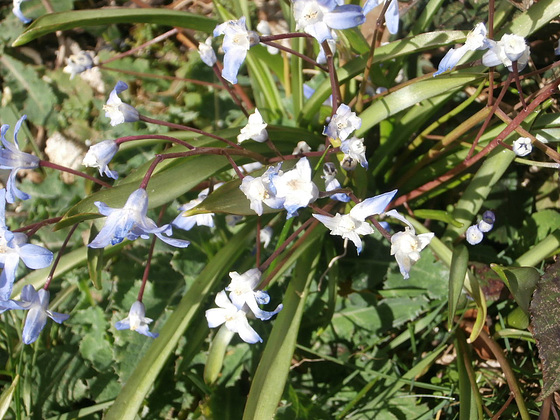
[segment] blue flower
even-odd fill
[[[22,22],[25,24],[29,23],[33,20],[24,16],[21,10],[21,3],[24,1],[28,1],[26,0],[13,0],[13,7],[12,11],[17,18]]]
[[[14,204],[16,197],[22,200],[26,200],[31,197],[17,188],[15,184],[17,173],[20,169],[34,169],[39,167],[40,158],[30,154],[20,151],[17,136],[23,122],[28,116],[23,115],[16,124],[14,132],[14,143],[7,141],[5,135],[10,127],[7,123],[2,125],[0,131],[1,141],[3,146],[0,150],[0,169],[9,169],[11,170],[6,187],[7,187],[6,201]]]
[[[332,29],[346,29],[355,27],[365,22],[365,16],[360,6],[351,4],[345,5],[341,5],[335,0],[293,0],[293,5],[294,17],[296,21],[296,30],[301,30],[313,36],[320,43],[328,39],[333,39]]]
[[[386,1],[391,1],[386,11],[385,18],[386,25],[389,33],[393,34],[397,34],[399,25],[399,11],[398,0],[367,0],[363,7],[363,12],[365,16],[372,10],[379,5],[384,3]]]
[[[28,268],[35,269],[45,268],[51,264],[53,257],[52,252],[40,246],[27,243],[27,236],[23,233],[14,233],[8,230],[5,221],[5,201],[6,189],[0,189],[0,265],[3,269],[0,275],[0,302],[9,300],[11,294],[20,258]]]
[[[22,339],[25,344],[30,344],[37,340],[40,333],[46,324],[48,316],[59,324],[68,319],[69,315],[50,311],[48,308],[50,296],[47,290],[41,289],[37,292],[31,285],[25,285],[21,294],[21,306],[28,311],[24,326]]]
[[[122,102],[118,94],[128,89],[128,85],[119,80],[111,92],[106,104],[102,107],[105,112],[105,116],[111,119],[110,124],[114,126],[127,122],[135,122],[139,120],[139,112],[132,106]]]
[[[342,188],[340,184],[336,177],[338,171],[335,166],[332,162],[326,162],[323,167],[323,175],[321,176],[325,181],[325,191],[328,192]],[[346,193],[342,193],[331,194],[330,198],[338,201],[345,202],[349,202],[350,198]]]
[[[142,302],[136,300],[131,307],[128,316],[124,319],[115,323],[115,329],[120,330],[128,329],[139,333],[152,338],[157,338],[159,334],[150,332],[148,326],[153,320],[149,318],[145,317],[145,308]]]
[[[108,164],[112,159],[118,150],[118,144],[113,140],[105,140],[90,147],[83,160],[82,164],[87,167],[94,167],[98,168],[101,175],[105,174],[108,178],[117,179],[119,174],[115,171],[111,171],[108,167]]]
[[[148,203],[148,196],[145,189],[141,188],[132,193],[122,209],[116,209],[108,207],[104,202],[94,202],[102,215],[107,216],[105,224],[97,236],[88,246],[92,248],[104,248],[110,244],[114,245],[120,243],[126,238],[130,240],[134,240],[140,237],[147,239],[150,234],[154,234],[163,241],[175,247],[183,248],[189,245],[188,241],[175,239],[164,236],[163,232],[168,236],[172,234],[172,227],[168,224],[158,228],[155,222],[151,219],[147,217]]]
[[[259,43],[259,37],[257,33],[253,31],[248,31],[245,17],[241,17],[238,21],[233,20],[217,25],[213,32],[214,37],[224,35],[222,47],[224,54],[224,67],[222,71],[222,77],[233,84],[237,84],[237,75],[242,64],[246,57],[248,50]]]

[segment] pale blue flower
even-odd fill
[[[490,48],[484,55],[481,62],[486,66],[490,67],[502,64],[511,72],[513,71],[513,62],[517,62],[518,71],[521,72],[526,66],[530,57],[530,48],[523,37],[512,34],[504,34],[499,41],[488,40]]]
[[[173,233],[171,226],[167,224],[161,227],[157,227],[156,223],[151,219],[147,217],[148,203],[148,196],[145,189],[140,188],[132,193],[122,209],[109,208],[105,203],[99,201],[94,203],[98,208],[100,213],[107,217],[105,224],[97,236],[88,246],[92,248],[104,248],[110,244],[114,245],[120,243],[126,238],[130,240],[134,240],[140,237],[147,239],[150,234],[155,234],[158,238],[172,246],[183,248],[189,245],[188,241],[175,239],[164,236],[163,233],[169,236]]]
[[[368,162],[365,155],[366,149],[363,143],[364,139],[353,136],[343,141],[340,146],[340,150],[344,153],[346,160],[356,161],[360,163],[360,165],[366,169],[368,168]]]
[[[212,37],[208,37],[204,43],[199,43],[199,47],[198,51],[202,61],[208,66],[212,68],[217,61],[217,58],[214,50],[212,47]]]
[[[257,33],[253,31],[248,31],[245,17],[242,17],[238,20],[233,20],[217,25],[213,32],[214,37],[224,34],[222,48],[224,52],[224,66],[222,72],[222,77],[233,84],[237,84],[237,75],[242,64],[246,57],[248,50],[259,43],[259,37]]]
[[[29,269],[39,269],[47,267],[51,264],[53,257],[52,252],[40,246],[27,243],[28,237],[23,233],[14,233],[8,230],[5,221],[5,201],[6,189],[0,189],[0,267],[3,268],[0,278],[0,301],[7,301],[11,295],[20,258]]]
[[[472,225],[466,230],[465,237],[467,241],[470,245],[477,245],[483,240],[484,236],[483,232],[479,229],[478,225]]]
[[[236,272],[230,272],[229,274],[231,281],[225,290],[230,292],[229,297],[234,305],[239,309],[243,309],[246,304],[257,319],[264,320],[268,320],[281,311],[283,307],[282,303],[272,312],[265,311],[259,308],[258,304],[268,304],[270,300],[268,293],[264,291],[254,289],[259,285],[262,273],[259,269],[255,268],[247,271],[241,275]]]
[[[366,15],[373,9],[386,1],[391,1],[386,11],[385,18],[386,25],[389,33],[393,34],[397,34],[399,26],[399,8],[397,0],[367,0],[363,7],[363,14]]]
[[[523,157],[529,155],[532,151],[532,142],[530,138],[526,137],[521,137],[519,138],[513,142],[512,149],[515,154],[520,157]]]
[[[313,202],[318,198],[319,190],[312,180],[312,171],[308,159],[304,157],[300,159],[294,168],[274,178],[273,183],[276,190],[276,197],[284,200],[283,205],[288,213],[287,217],[288,219],[298,214],[297,210],[308,205]]]
[[[488,49],[491,45],[486,36],[488,34],[484,23],[478,23],[472,31],[468,34],[464,45],[457,48],[451,48],[439,63],[438,71],[433,74],[434,77],[446,71],[450,70],[456,66],[461,58],[468,52],[471,51]]]
[[[90,147],[83,160],[82,164],[87,167],[94,167],[99,169],[99,173],[113,179],[118,179],[118,172],[109,170],[108,165],[118,150],[118,144],[113,140],[105,140]]]
[[[558,43],[557,47],[554,50],[555,55],[560,55],[560,39],[559,38]]]
[[[302,30],[315,38],[320,43],[328,39],[333,39],[332,29],[336,29],[340,30],[355,27],[365,22],[365,17],[360,6],[351,4],[341,5],[335,0],[293,0],[293,11],[296,24],[296,30]]]
[[[21,3],[28,0],[13,0],[13,7],[12,11],[17,18],[22,22],[25,24],[29,23],[33,20],[24,16],[21,10]]]
[[[50,295],[48,291],[44,289],[37,291],[30,285],[25,285],[21,294],[21,304],[24,309],[28,310],[23,330],[22,339],[25,344],[30,344],[37,340],[40,333],[46,324],[48,316],[59,324],[68,319],[69,315],[50,311],[48,308]]]
[[[145,317],[145,308],[142,302],[136,300],[131,307],[128,316],[124,319],[115,323],[115,329],[120,330],[128,329],[139,333],[152,338],[157,338],[159,334],[150,332],[148,326],[153,320],[149,318]]]
[[[385,209],[398,191],[394,190],[371,198],[366,199],[352,208],[348,214],[342,215],[338,213],[334,216],[321,215],[313,214],[313,216],[331,230],[331,235],[337,235],[350,240],[355,244],[358,254],[360,254],[362,249],[362,243],[360,235],[368,235],[374,232],[372,226],[368,223],[366,219],[371,216],[383,213]]]
[[[258,177],[245,176],[239,188],[246,196],[250,201],[250,207],[259,217],[263,212],[263,203],[269,207],[275,209],[282,208],[284,203],[284,199],[277,197],[277,192],[274,183],[275,179],[279,176],[281,164],[277,164],[275,167],[271,166],[266,170],[264,174]]]
[[[106,117],[110,118],[110,123],[112,127],[126,122],[135,122],[139,120],[139,112],[132,106],[123,102],[118,95],[129,88],[126,82],[118,81],[111,93],[106,103],[103,107]]]
[[[14,143],[7,141],[5,136],[10,126],[7,124],[3,124],[0,129],[1,141],[3,146],[0,150],[0,169],[10,169],[11,171],[6,186],[7,190],[6,199],[9,203],[14,203],[16,198],[22,200],[26,200],[31,197],[16,187],[16,180],[17,174],[20,169],[34,169],[39,167],[40,159],[30,154],[20,151],[17,136],[23,122],[28,116],[24,115],[18,120],[15,126],[14,135]]]
[[[215,299],[218,308],[213,308],[206,311],[205,314],[209,327],[214,328],[225,323],[226,328],[231,332],[238,333],[241,339],[246,342],[251,344],[263,341],[256,331],[249,325],[247,318],[247,313],[233,304],[228,298],[225,291],[221,291],[217,295]]]
[[[171,223],[172,226],[187,231],[191,230],[195,225],[200,226],[214,227],[214,220],[213,222],[214,213],[207,213],[197,214],[190,216],[185,215],[187,211],[193,209],[201,203],[208,197],[209,189],[207,188],[200,192],[197,198],[179,207],[180,213]],[[214,190],[220,187],[224,183],[219,183],[214,186]]]
[[[390,210],[385,215],[396,218],[406,224],[405,231],[398,232],[392,235],[391,240],[391,255],[394,255],[400,271],[404,279],[409,279],[409,272],[414,264],[420,259],[420,252],[430,243],[434,236],[432,232],[416,235],[415,229],[409,221],[395,210]]]
[[[346,104],[342,104],[337,108],[337,112],[332,117],[326,127],[324,127],[323,134],[327,136],[331,139],[337,140],[338,139],[342,141],[347,139],[354,131],[360,128],[362,123],[361,118],[357,116],[355,112],[352,112],[350,107]]]
[[[335,166],[332,162],[328,162],[323,165],[323,175],[321,176],[325,181],[325,191],[329,192],[341,188],[341,184],[336,177],[338,171]],[[350,198],[346,193],[342,193],[331,194],[330,198],[338,201],[345,202],[349,202]]]

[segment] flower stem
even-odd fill
[[[132,141],[143,140],[149,139],[164,140],[181,145],[189,149],[195,149],[195,146],[174,137],[167,136],[161,135],[138,135],[136,136],[127,136],[118,138],[114,141],[118,145],[128,142]]]
[[[219,63],[215,63],[213,67],[212,67],[216,75],[224,87],[229,93],[234,102],[235,102],[246,117],[248,117],[249,113],[241,101],[242,100],[251,110],[254,106],[249,98],[245,93],[242,88],[237,85],[237,84],[232,88],[228,81],[223,78],[222,74],[222,69]],[[239,97],[236,95],[239,94]]]
[[[151,266],[151,262],[153,255],[154,250],[157,237],[154,235],[151,242],[146,264],[142,279],[140,290],[139,289],[137,300],[142,302],[144,292],[146,284],[148,279]],[[168,205],[164,205],[161,210],[159,215],[157,225],[159,226]]]
[[[269,41],[263,41],[261,38],[261,43],[278,49],[287,52],[304,60],[308,62],[314,66],[326,72],[329,70],[320,64],[316,61],[306,55],[302,54],[297,51],[278,43]]]
[[[165,126],[176,129],[194,132],[198,134],[216,139],[225,143],[232,147],[239,149],[243,148],[227,139],[195,128],[173,123],[168,122],[160,120],[154,119],[141,115],[139,115],[139,120],[149,123]]]
[[[51,218],[35,223],[29,225],[13,230],[13,232],[22,232],[29,231],[26,236],[30,237],[34,235],[41,227],[46,226],[50,224],[58,223],[64,217],[60,216],[59,217]]]
[[[72,235],[75,231],[79,224],[78,222],[72,226],[59,251],[47,278],[44,287],[47,291],[54,276],[55,271],[62,255],[63,254],[70,239]]]
[[[333,54],[329,46],[327,41],[323,41],[322,45],[325,55],[327,62],[330,80],[331,84],[332,96],[332,111],[331,115],[336,114],[337,109],[341,102],[341,97],[339,81],[338,80],[336,70],[334,66],[334,59]],[[328,142],[328,138],[326,141]]]
[[[72,168],[65,167],[48,161],[40,160],[39,165],[41,167],[46,167],[65,172],[87,179],[100,185],[107,188],[112,188],[111,185],[100,180],[85,173],[71,169]]]

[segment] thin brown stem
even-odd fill
[[[72,235],[75,231],[79,224],[80,223],[75,223],[68,234],[65,239],[60,249],[57,254],[57,256],[46,280],[44,287],[47,291],[54,276],[55,271],[59,263],[61,257],[64,252],[69,241]]]
[[[65,172],[87,179],[100,185],[107,188],[113,188],[110,184],[104,182],[83,172],[77,171],[70,168],[59,165],[48,161],[40,160],[39,165],[41,167],[46,167]]]
[[[526,105],[523,93],[519,76],[518,66],[518,62],[517,61],[513,61],[512,63],[512,67],[513,73],[515,80],[517,89],[520,97],[520,101],[524,109],[525,107],[526,109]]]
[[[118,145],[128,142],[140,140],[146,140],[150,139],[161,140],[165,140],[185,147],[189,149],[194,149],[196,147],[182,140],[173,137],[161,135],[138,135],[136,136],[127,136],[118,138],[114,141]]]
[[[151,242],[146,264],[142,279],[141,287],[140,288],[137,299],[138,301],[142,302],[144,292],[146,284],[148,279],[151,266],[151,263],[155,246],[157,236],[154,235]],[[164,205],[161,210],[159,215],[157,224],[160,225],[162,219],[164,214],[167,207],[168,206]]]
[[[331,115],[336,114],[337,109],[341,102],[341,95],[339,82],[337,76],[336,70],[334,66],[334,57],[332,52],[329,46],[327,41],[325,40],[322,45],[325,55],[327,62],[329,75],[331,84],[332,98],[332,111]]]
[[[262,41],[261,39],[261,43],[278,49],[287,52],[304,60],[308,62],[314,66],[326,72],[329,70],[320,64],[316,61],[306,55],[302,54],[297,51],[278,43],[269,41]]]
[[[138,51],[139,51],[154,44],[164,40],[178,33],[178,29],[174,28],[156,37],[151,40],[144,43],[125,52],[120,53],[100,63],[100,65],[104,65],[113,61],[115,61],[128,56],[132,55]]]
[[[232,147],[239,149],[242,149],[242,147],[234,143],[229,140],[219,136],[191,127],[186,126],[179,124],[172,123],[160,120],[154,119],[141,115],[139,115],[139,120],[149,123],[165,126],[176,129],[181,130],[194,132],[198,134],[216,139],[225,143]]]
[[[244,91],[238,84],[232,85],[226,80],[222,77],[222,68],[220,63],[216,62],[213,67],[214,72],[222,84],[225,88],[230,94],[235,103],[239,106],[244,115],[248,117],[249,113],[246,109],[254,109],[255,107],[250,99]]]

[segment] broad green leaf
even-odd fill
[[[213,155],[205,155],[188,158],[180,158],[182,163],[155,174],[151,179],[146,190],[149,196],[149,208],[158,207],[180,196],[225,167],[229,165],[225,157]],[[139,183],[127,183],[108,189],[101,190],[87,197],[68,211],[64,216],[63,220],[57,224],[55,228],[60,228],[88,219],[100,217],[93,202],[100,201],[114,208],[122,208],[131,193],[138,189]]]
[[[423,209],[414,210],[414,216],[422,219],[439,220],[453,225],[461,228],[461,223],[455,220],[449,212],[442,210]]]
[[[148,23],[185,28],[211,33],[217,24],[216,20],[203,16],[165,8],[102,8],[91,10],[79,10],[48,14],[42,16],[29,25],[25,31],[14,41],[13,46],[20,46],[49,33],[88,26],[97,26],[118,23]]]
[[[209,262],[182,299],[161,330],[158,339],[154,341],[145,355],[140,361],[112,406],[106,413],[106,420],[131,420],[135,418],[145,398],[168,358],[173,352],[186,329],[197,315],[201,316],[199,309],[206,298],[213,290],[215,285],[232,266],[247,247],[254,232],[254,224],[249,224],[233,236],[230,240]]]
[[[461,73],[434,78],[430,76],[402,88],[373,102],[360,116],[362,120],[362,124],[360,129],[356,131],[356,136],[363,137],[368,130],[385,119],[424,100],[459,89],[482,78],[482,75],[476,74]]]
[[[273,418],[284,389],[296,344],[304,306],[320,255],[316,250],[318,246],[319,239],[323,232],[317,228],[297,250],[305,252],[299,258],[295,268],[294,277],[287,288],[284,300],[284,307],[278,316],[252,381],[244,413],[243,419],[268,419]]]
[[[467,268],[469,255],[467,247],[463,244],[460,244],[454,247],[450,270],[449,283],[449,300],[448,328],[450,331],[453,327],[453,322],[457,306],[463,287],[464,282],[467,272]]]
[[[19,375],[16,375],[13,379],[11,385],[5,388],[0,396],[0,418],[4,418],[4,417],[8,410],[12,401],[13,396],[19,381]]]
[[[513,33],[522,37],[526,37],[534,33],[552,20],[560,15],[560,2],[553,0],[543,0],[531,5],[531,6],[526,13],[522,13],[510,22],[504,24],[500,29],[498,35],[500,36],[506,33]]]
[[[219,329],[217,333],[212,340],[209,351],[208,356],[204,371],[204,380],[206,384],[213,385],[220,375],[228,346],[235,333],[229,330],[224,323]]]
[[[560,389],[560,305],[558,305],[560,297],[560,262],[556,262],[555,264],[549,267],[538,283],[530,306],[530,310],[533,330],[533,334],[537,342],[539,356],[542,362],[543,384],[540,399],[544,399],[556,391]]]
[[[104,259],[103,260],[104,248],[91,248],[87,247],[87,262],[90,278],[93,284],[96,289],[100,290],[102,289],[101,276],[101,271],[103,267]],[[90,233],[88,243],[92,242],[99,232],[95,225],[93,223]]]
[[[540,276],[540,275],[537,269],[533,267],[502,267],[493,263],[491,267],[500,277],[504,282],[514,297],[516,301],[527,314],[529,310],[530,301]]]

